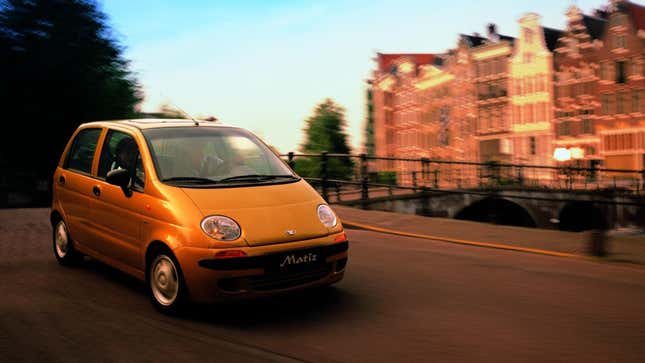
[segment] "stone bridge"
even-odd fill
[[[511,189],[486,191],[478,190],[412,192],[401,194],[374,193],[367,200],[346,198],[334,201],[333,193],[331,201],[340,204],[371,209],[429,216],[460,219],[510,225],[578,231],[601,228],[613,228],[630,226],[645,227],[645,195],[627,194],[604,191],[571,191]]]

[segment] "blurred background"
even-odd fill
[[[0,105],[4,118],[4,138],[0,144],[0,206],[46,206],[49,202],[50,177],[67,140],[79,123],[97,120],[150,117],[186,117],[178,108],[197,118],[211,117],[252,130],[283,155],[291,151],[314,154],[322,152],[405,158],[432,158],[486,162],[491,160],[559,166],[545,136],[499,139],[485,133],[479,125],[481,103],[491,102],[479,95],[473,115],[433,111],[439,105],[428,100],[443,98],[456,107],[461,103],[455,96],[434,94],[442,89],[427,86],[435,68],[447,74],[456,73],[457,51],[465,40],[481,39],[482,44],[471,44],[469,53],[484,52],[489,41],[518,42],[526,13],[538,14],[538,25],[557,40],[572,23],[571,6],[604,24],[615,1],[579,0],[518,1],[505,0],[489,3],[422,1],[328,1],[321,4],[295,0],[222,2],[198,0],[183,1],[71,0],[0,0]],[[388,79],[404,80],[411,75],[403,70],[411,64],[415,72],[410,82],[423,86],[418,95],[412,95],[422,112],[417,126],[408,123],[409,109],[391,113],[397,132],[383,126],[387,105],[382,96],[389,93],[406,96],[405,87],[385,90]],[[383,175],[381,182],[412,184],[412,173],[406,165],[369,163],[371,168]],[[351,177],[359,172],[351,159],[333,159],[330,172],[333,178]],[[304,176],[320,176],[319,161],[300,157],[295,159],[296,170]],[[436,123],[447,132],[430,132],[420,124],[437,115]],[[524,151],[520,157],[507,158],[511,149]],[[563,143],[559,151],[582,150]],[[460,88],[474,98],[480,90]],[[585,158],[593,157],[600,147],[591,147]],[[644,160],[624,168],[637,170]],[[479,143],[469,142],[477,137],[490,138]],[[592,159],[587,167],[603,166]],[[643,87],[643,81],[635,80],[636,87]],[[472,129],[469,135],[457,134]]]

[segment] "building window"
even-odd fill
[[[619,26],[624,24],[624,16],[621,14],[616,14],[611,18],[610,22],[612,26]]]
[[[560,135],[565,136],[571,135],[570,134],[570,125],[569,121],[564,121],[560,123]]]
[[[527,52],[523,54],[523,62],[525,63],[529,63],[533,62],[533,53]]]
[[[395,141],[395,136],[393,132],[394,131],[388,130],[386,133],[386,144],[390,145],[394,143]]]
[[[626,48],[625,41],[625,36],[623,35],[616,35],[614,38],[614,48]]]
[[[631,69],[629,73],[629,74],[633,76],[637,76],[641,74],[641,66],[639,58],[633,57],[631,61]]]
[[[617,101],[616,109],[616,113],[620,114],[624,113],[624,98],[622,93],[618,93],[617,96],[616,103]]]
[[[640,91],[634,91],[632,95],[632,112],[640,112]]]
[[[524,28],[524,34],[525,42],[530,43],[534,42],[533,41],[533,32],[532,30],[528,28]]]
[[[532,136],[530,137],[529,138],[529,146],[530,154],[532,155],[536,155],[536,137]]]
[[[608,65],[609,67],[609,63],[605,62],[602,62],[600,66],[600,79],[603,80],[608,80],[609,78],[608,72],[609,70]]]
[[[515,124],[519,124],[521,115],[520,112],[520,106],[518,105],[514,105],[513,108],[513,123]]]
[[[609,95],[606,94],[601,96],[602,114],[604,115],[606,115],[610,114],[610,99]]]
[[[534,117],[534,109],[535,105],[533,104],[530,104],[526,105],[526,122],[531,123],[535,122]]]
[[[615,82],[617,83],[621,83],[621,84],[626,82],[626,62],[624,61],[617,61],[615,64],[616,77]]]
[[[507,108],[505,107],[500,110],[501,124],[501,128],[505,130],[508,127],[510,115],[510,108]]]
[[[581,133],[586,134],[592,134],[592,123],[591,119],[583,119],[582,122],[581,129],[582,127]]]

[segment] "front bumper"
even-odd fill
[[[348,255],[349,242],[330,243],[328,238],[266,246],[240,248],[250,256],[246,257],[223,259],[214,259],[214,253],[218,251],[190,248],[181,248],[174,252],[183,270],[185,280],[191,299],[197,302],[212,302],[245,297],[264,296],[280,292],[316,286],[333,284],[343,278]],[[313,250],[321,256],[318,263],[289,269],[276,269],[271,263],[278,255]]]

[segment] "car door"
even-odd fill
[[[90,228],[90,204],[92,200],[92,188],[95,180],[92,174],[92,168],[102,128],[86,128],[78,131],[75,135],[70,148],[61,167],[57,168],[54,178],[54,189],[63,211],[71,238],[78,244],[86,247],[92,239]]]
[[[150,197],[145,195],[145,172],[142,164],[139,146],[133,134],[124,131],[109,129],[103,142],[98,165],[97,178],[94,182],[93,189],[93,198],[91,206],[91,213],[94,233],[96,236],[95,247],[99,253],[111,259],[119,267],[140,269],[142,249],[141,231],[145,206],[149,201]],[[131,189],[131,193],[127,193],[119,187],[106,182],[107,173],[116,168],[134,168]],[[134,153],[132,165],[123,165],[118,156],[121,145],[129,145],[129,152]]]

